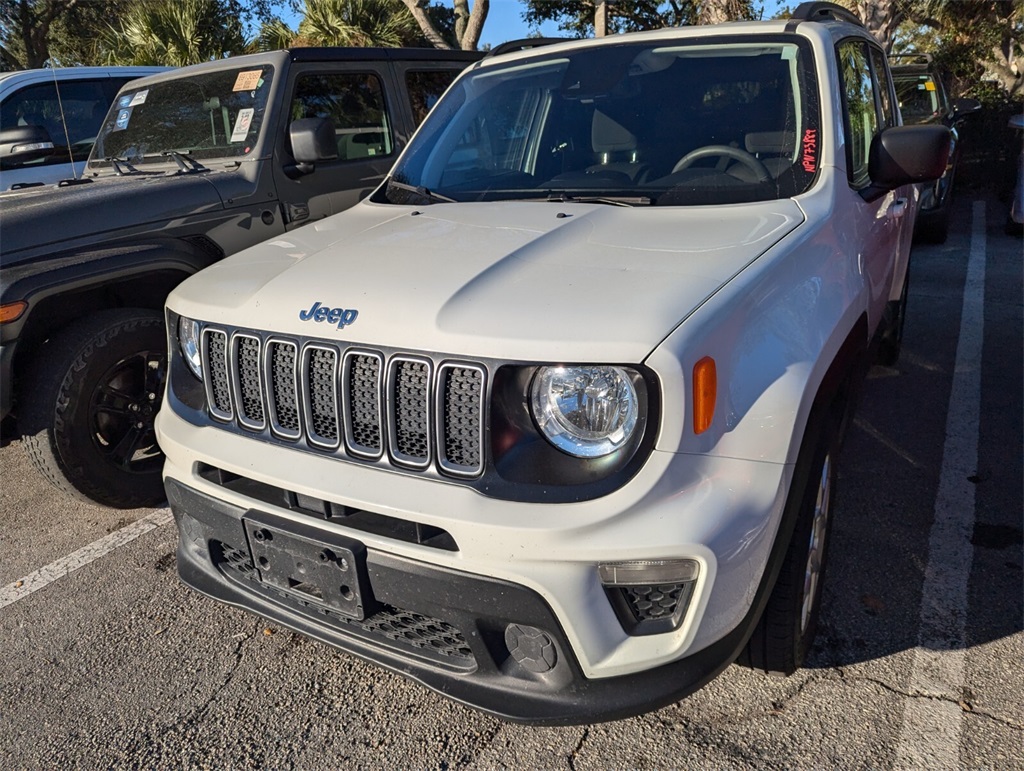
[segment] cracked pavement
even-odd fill
[[[2,723],[0,765],[5,768],[107,767],[182,768],[556,768],[875,769],[896,768],[903,716],[908,704],[927,700],[957,714],[959,768],[1024,769],[1024,559],[1022,552],[1022,291],[1020,241],[1001,235],[998,202],[990,202],[984,366],[975,513],[967,611],[962,688],[956,692],[911,689],[910,668],[919,635],[921,591],[939,473],[965,266],[966,222],[970,201],[960,201],[954,231],[946,245],[916,247],[903,360],[896,369],[874,368],[840,463],[838,500],[819,636],[804,668],[788,679],[767,677],[734,665],[689,698],[658,711],[614,723],[558,728],[507,724],[457,705],[405,679],[184,588],[175,575],[175,529],[165,524],[0,610]],[[150,513],[105,510],[66,499],[37,478],[17,437],[8,434],[0,447],[0,586],[9,584]]]

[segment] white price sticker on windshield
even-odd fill
[[[239,111],[233,129],[230,139],[231,142],[241,142],[248,136],[255,110],[252,108],[246,108]]]

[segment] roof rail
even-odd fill
[[[933,62],[933,57],[931,53],[926,53],[919,52],[915,53],[894,53],[887,56],[888,60],[894,64],[900,64],[904,65],[911,64],[918,64],[925,65]]]
[[[863,26],[861,20],[851,11],[835,3],[829,2],[803,2],[792,12],[791,21],[843,21]]]
[[[508,41],[497,46],[491,49],[487,52],[486,57],[496,56],[507,53],[528,50],[534,48],[548,45],[576,40],[578,38],[540,37],[534,37],[532,38],[525,38]]]

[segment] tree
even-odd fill
[[[671,0],[667,3],[662,0],[609,0],[609,32],[616,33],[654,29],[665,27],[713,23],[756,18],[753,0]],[[526,9],[523,16],[528,25],[537,26],[544,22],[557,22],[560,29],[578,37],[588,37],[594,34],[593,24],[595,5],[593,0],[526,0]]]
[[[298,41],[305,45],[332,46],[376,46],[395,47],[410,44],[417,35],[417,26],[413,18],[397,0],[307,0],[305,14],[298,31]]]
[[[0,43],[4,60],[28,68],[40,68],[50,59],[49,38],[51,27],[60,16],[68,13],[79,4],[79,0],[0,0]]]
[[[99,39],[101,57],[105,63],[123,65],[159,65],[182,66],[225,57],[243,52],[246,48],[241,22],[232,0],[181,0],[171,3],[160,0],[147,0],[130,6],[117,25],[108,25],[102,32]]]
[[[445,49],[460,48],[464,50],[476,50],[489,10],[489,0],[475,0],[470,9],[470,0],[453,0],[454,20],[454,35],[445,36],[436,22],[436,16],[432,15],[427,0],[402,0],[415,20],[427,41],[436,48]]]

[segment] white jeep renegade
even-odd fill
[[[558,44],[486,59],[467,70],[442,98],[379,189],[355,208],[230,257],[179,285],[167,301],[171,356],[167,399],[157,421],[167,492],[180,532],[178,570],[188,585],[410,677],[463,703],[511,720],[570,723],[622,717],[672,702],[700,687],[738,657],[758,669],[788,673],[799,667],[814,636],[834,495],[836,455],[858,386],[872,360],[895,360],[906,299],[908,256],[920,183],[944,169],[949,134],[942,126],[903,127],[882,48],[841,8],[810,2],[787,21],[675,29]]]

